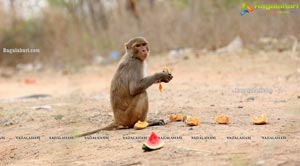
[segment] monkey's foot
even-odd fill
[[[166,125],[165,121],[162,119],[153,119],[151,120],[147,120],[147,121],[149,125],[147,126],[159,126]]]

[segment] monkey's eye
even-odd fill
[[[147,44],[148,43],[143,43],[142,46],[146,46]]]
[[[140,47],[140,44],[136,44],[136,47]]]

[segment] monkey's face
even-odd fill
[[[129,53],[130,56],[141,60],[142,61],[144,61],[147,57],[149,54],[149,49],[148,42],[142,37],[138,37],[130,40],[129,41],[126,45],[126,49],[127,53]]]
[[[141,42],[139,43],[135,43],[133,46],[133,55],[137,58],[143,61],[146,59],[149,53],[149,51],[148,44],[145,42]]]

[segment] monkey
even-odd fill
[[[116,71],[111,81],[110,92],[110,102],[114,117],[114,121],[109,125],[103,128],[92,131],[75,136],[76,137],[80,137],[90,135],[98,132],[102,130],[108,130],[121,129],[132,128],[136,122],[141,121],[146,121],[148,110],[149,105],[148,101],[148,97],[146,89],[152,85],[156,83],[162,82],[167,83],[172,80],[173,76],[167,72],[158,72],[152,75],[148,76],[144,76],[144,70],[146,70],[145,61],[148,56],[149,56],[150,52],[148,41],[143,37],[134,37],[128,41],[125,45],[125,53],[121,59],[119,63]],[[165,125],[164,121],[160,119],[155,119],[157,120],[148,121],[149,126],[160,125]]]

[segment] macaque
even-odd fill
[[[145,65],[145,61],[148,56],[150,52],[148,42],[145,38],[141,37],[136,37],[129,40],[125,45],[125,54],[120,61],[117,69],[115,73],[111,82],[110,93],[110,100],[112,109],[114,116],[114,122],[106,127],[82,134],[81,134],[76,137],[86,136],[98,132],[102,130],[108,130],[128,128],[132,128],[136,122],[141,121],[146,121],[148,110],[148,97],[146,89],[153,84],[162,82],[167,83],[172,80],[173,76],[167,72],[159,72],[149,76],[144,76]],[[165,123],[162,119],[149,121],[148,120],[149,126],[158,125],[164,125]]]

